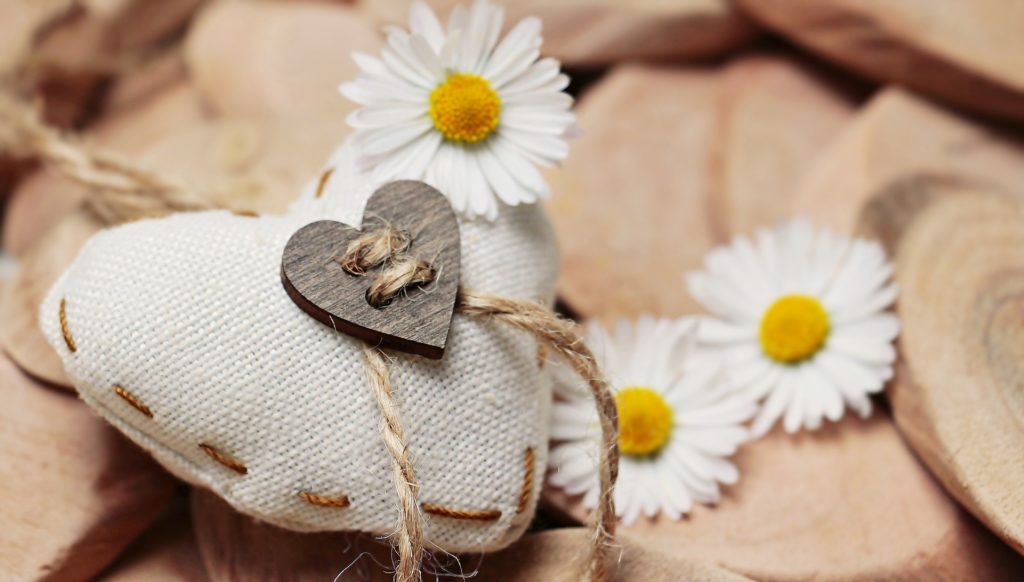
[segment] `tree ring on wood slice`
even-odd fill
[[[888,389],[895,420],[908,441],[951,494],[1019,552],[1024,551],[1024,435],[1024,227],[1024,192],[1009,193],[949,178],[915,176],[891,183],[863,209],[861,230],[882,240],[894,263],[896,280],[902,286],[898,309],[902,324],[896,379]]]

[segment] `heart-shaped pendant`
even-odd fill
[[[311,316],[326,325],[370,343],[436,359],[443,357],[458,290],[460,271],[460,238],[458,221],[447,199],[430,185],[415,181],[395,181],[380,187],[367,202],[362,228],[356,229],[336,221],[324,220],[306,225],[293,234],[287,243],[282,256],[281,275],[285,290],[294,302]]]

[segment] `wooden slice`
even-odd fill
[[[376,28],[367,17],[355,9],[336,3],[301,1],[284,2],[262,1],[248,2],[226,1],[213,3],[201,13],[190,30],[186,42],[186,59],[191,73],[209,106],[220,114],[265,116],[304,112],[321,116],[327,124],[341,122],[355,106],[338,94],[337,88],[340,83],[354,78],[358,71],[350,56],[353,49],[376,54],[382,45]]]
[[[41,30],[34,40],[28,64],[26,80],[45,104],[45,118],[60,127],[79,127],[89,121],[106,81],[133,67],[145,59],[157,44],[172,39],[187,23],[201,0],[86,0],[75,3],[76,8],[51,26]]]
[[[40,0],[29,2],[8,1],[0,2],[0,22],[4,22],[4,34],[0,36],[0,74],[10,74],[18,69],[30,53],[33,42],[42,29],[68,11],[73,5],[72,0]]]
[[[484,557],[479,566],[479,573],[475,580],[482,582],[522,582],[544,580],[559,581],[580,579],[581,557],[586,555],[591,533],[581,528],[566,528],[527,535],[507,550]],[[617,537],[618,562],[608,582],[626,582],[642,580],[648,582],[674,582],[682,580],[709,582],[742,582],[750,579],[704,561],[681,558],[673,552],[661,552],[627,533]]]
[[[188,85],[188,73],[182,51],[176,46],[152,57],[140,66],[120,76],[113,81],[103,100],[100,123],[104,120],[130,110],[144,107],[152,101],[160,98],[165,92]],[[198,98],[194,104],[198,108],[199,103]]]
[[[783,56],[757,56],[735,62],[722,73],[702,69],[620,66],[585,94],[578,109],[583,136],[572,144],[573,151],[563,168],[550,173],[553,196],[547,206],[558,233],[564,259],[560,291],[567,303],[584,316],[610,316],[652,313],[668,316],[694,312],[698,306],[683,289],[683,272],[699,267],[707,250],[738,232],[770,223],[784,215],[801,169],[835,134],[853,107],[847,98],[800,65]]]
[[[948,490],[973,513],[1020,552],[1024,553],[1024,442],[1024,204],[1024,188],[1019,186],[1013,194],[983,190],[973,185],[917,179],[891,185],[865,208],[863,225],[866,231],[882,239],[893,258],[900,287],[899,310],[902,326],[898,374],[889,391],[895,418],[903,434]]]
[[[179,36],[188,24],[198,8],[203,4],[205,0],[80,0],[90,17],[102,22],[105,30],[107,42],[115,46],[120,53],[138,53],[160,43]]]
[[[0,354],[0,387],[4,404],[0,409],[0,523],[4,523],[4,533],[0,537],[0,572],[11,580],[88,580],[98,573],[159,516],[175,489],[175,481],[149,458],[102,421],[75,397],[46,388],[24,376],[4,355]]]
[[[97,579],[102,582],[203,582],[208,580],[201,558],[187,502],[183,498],[180,502],[175,502],[159,521],[130,545],[127,550]]]
[[[801,0],[740,0],[739,5],[762,23],[825,57],[879,81],[898,83],[974,111],[1024,122],[1024,36],[1021,32],[1022,11],[1019,3],[1005,0],[979,0],[964,3],[924,2],[917,0],[832,0],[812,2]]]
[[[513,0],[501,3],[506,9],[506,31],[524,17],[535,16],[542,19],[544,28],[544,53],[560,60],[568,66],[597,66],[638,59],[700,59],[724,54],[748,42],[756,36],[755,28],[726,0],[676,0],[672,2],[652,0]],[[385,23],[408,27],[410,0],[369,0],[364,3],[367,10]],[[445,23],[451,9],[462,2],[458,0],[429,0],[430,4]]]
[[[283,213],[308,181],[317,177],[331,152],[349,132],[343,121],[328,123],[317,115],[300,113],[292,116],[281,115],[267,118],[226,118],[180,127],[144,151],[139,157],[139,163],[158,172],[178,177],[196,191],[211,194],[216,204],[240,210],[261,213]]]
[[[914,580],[947,579],[1013,580],[1024,566],[1024,559],[1002,544],[945,494],[902,441],[888,416],[878,412],[867,421],[848,417],[817,432],[788,435],[779,430],[759,441],[744,446],[735,460],[741,472],[738,484],[725,490],[722,502],[716,507],[697,506],[685,520],[643,520],[619,530],[646,548],[657,549],[683,559],[708,561],[759,580]],[[582,519],[583,511],[564,496],[549,491],[544,494],[553,503]]]
[[[71,263],[86,240],[103,226],[89,211],[79,209],[66,217],[38,241],[19,261],[18,269],[0,299],[0,321],[5,322],[0,328],[0,344],[12,360],[25,371],[40,380],[70,389],[71,385],[64,372],[62,361],[44,337],[38,325],[38,309],[50,287]]]
[[[242,582],[272,580],[323,580],[371,582],[391,582],[394,569],[391,549],[369,535],[333,533],[297,533],[270,526],[236,512],[224,501],[209,491],[194,489],[191,496],[192,517],[204,565],[212,582]]]
[[[787,54],[764,54],[736,59],[722,69],[715,136],[711,145],[708,192],[713,208],[730,234],[751,233],[758,228],[772,225],[790,216],[789,200],[794,196],[796,186],[823,148],[832,143],[854,115],[854,90],[806,63]]]
[[[862,205],[888,183],[920,174],[954,175],[988,184],[995,188],[1018,188],[1024,181],[1024,142],[1001,131],[957,115],[900,89],[890,88],[881,92],[868,103],[829,148],[822,153],[801,181],[793,206],[795,212],[809,215],[819,224],[844,232],[853,232]]]

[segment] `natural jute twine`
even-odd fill
[[[71,179],[89,188],[90,192],[87,202],[100,219],[109,225],[180,211],[211,209],[215,207],[210,198],[196,194],[177,181],[144,169],[113,153],[96,150],[76,141],[44,123],[33,109],[0,90],[0,151],[11,157],[22,159],[36,159],[58,170]]]
[[[119,156],[89,148],[45,125],[33,109],[0,92],[0,151],[16,158],[37,159],[90,189],[88,202],[101,219],[110,224],[176,212],[216,208],[212,196],[195,193],[177,181],[139,167]],[[574,324],[539,304],[460,290],[456,308],[458,314],[495,319],[531,334],[542,344],[561,356],[587,383],[595,399],[602,433],[599,473],[600,497],[593,518],[593,533],[582,579],[601,582],[607,578],[615,525],[615,513],[612,491],[618,472],[617,420],[614,397],[590,350],[575,333]],[[423,519],[417,498],[418,488],[397,398],[393,392],[386,354],[378,348],[367,345],[364,349],[368,381],[380,413],[382,438],[391,457],[395,486],[401,505],[401,519],[396,540],[399,556],[394,579],[399,582],[420,582],[424,550]],[[393,264],[381,286],[381,302],[424,280],[424,265],[407,261]],[[365,241],[369,256],[358,257],[361,263],[379,263],[404,246],[388,232],[379,232]],[[397,279],[404,284],[383,284]]]

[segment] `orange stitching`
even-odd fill
[[[76,352],[77,346],[75,341],[72,336],[68,325],[65,306],[66,302],[65,298],[62,298],[59,305],[59,319],[62,331],[63,337],[68,348],[72,353]]]
[[[546,344],[542,343],[538,343],[537,353],[537,357],[538,369],[542,370],[545,366],[547,357],[547,348]]]
[[[247,475],[247,467],[237,460],[221,452],[212,446],[203,443],[199,443],[198,447],[214,460],[233,471],[242,475]]]
[[[440,516],[458,519],[481,521],[493,521],[501,518],[501,511],[495,510],[465,510],[427,503],[422,503],[421,507],[424,512]]]
[[[134,395],[121,386],[119,385],[113,385],[112,390],[129,404],[141,413],[150,418],[153,418],[153,414],[150,408],[144,404]]]
[[[251,210],[239,209],[230,211],[233,215],[241,217],[259,217],[259,213],[255,211]]]
[[[525,462],[525,470],[522,490],[516,512],[517,514],[521,514],[527,509],[531,496],[535,471],[534,466],[535,456],[533,448],[531,447],[526,449]]]
[[[319,181],[315,194],[315,198],[320,198],[327,183],[335,168],[332,167],[325,171],[322,175]]]
[[[307,502],[313,505],[325,507],[341,508],[345,508],[350,505],[350,501],[347,495],[333,496],[324,496],[305,491],[300,491],[299,496]]]

